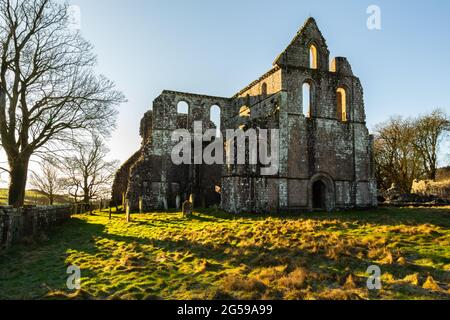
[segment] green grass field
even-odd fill
[[[48,205],[48,199],[43,195],[39,192],[34,190],[28,190],[26,191],[25,200],[25,204],[28,205]],[[0,188],[0,205],[7,205],[8,201],[8,189],[6,189],[2,188],[1,190]],[[55,204],[64,204],[73,202],[67,197],[65,196],[59,196],[59,195],[55,197]]]
[[[144,215],[133,215],[133,221],[127,225],[122,215],[114,215],[110,222],[107,213],[76,216],[67,224],[34,241],[18,245],[9,251],[0,253],[0,299],[274,299],[450,299],[450,207],[438,209],[379,209],[375,211],[325,214],[316,213],[293,216],[234,216],[211,211],[201,213],[190,219],[183,219],[179,213],[156,213]],[[382,271],[382,290],[372,292],[366,288],[367,277],[366,270],[371,265],[379,265]],[[67,267],[73,264],[82,268],[81,290],[71,292],[66,289]]]

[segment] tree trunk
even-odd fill
[[[432,168],[429,174],[429,180],[436,181],[437,175],[437,170],[434,168]]]
[[[88,187],[83,187],[83,202],[87,205],[89,204],[91,199],[90,200],[89,191],[90,191]],[[86,186],[88,184],[86,180],[84,184]]]
[[[16,208],[22,207],[24,204],[28,170],[30,156],[20,156],[10,161],[10,173],[9,196],[9,205],[10,205]]]

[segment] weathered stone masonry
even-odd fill
[[[231,98],[165,91],[153,102],[153,110],[147,113],[141,123],[142,148],[122,169],[114,187],[115,200],[124,195],[132,210],[146,210],[175,208],[192,193],[196,207],[209,206],[220,202],[221,207],[228,212],[260,212],[285,210],[342,209],[377,206],[377,194],[373,160],[373,137],[369,134],[366,124],[363,95],[363,89],[346,58],[336,57],[330,65],[330,54],[325,41],[314,19],[309,18],[289,45],[276,59],[272,69]],[[242,128],[269,129],[279,129],[280,147],[279,173],[273,176],[261,176],[259,166],[243,165],[224,166],[188,165],[176,166],[171,162],[170,153],[172,149],[171,134],[175,128],[192,128],[193,121],[202,120],[206,127],[215,127],[210,120],[210,108],[214,105],[219,106],[221,111],[221,130]],[[177,105],[181,100],[189,104],[189,115],[177,114]],[[309,101],[303,101],[306,89],[309,93]],[[218,186],[221,190],[221,200],[215,192]]]
[[[71,205],[62,205],[60,206],[25,206],[27,207],[17,209],[10,206],[0,206],[0,250],[6,248],[26,237],[31,237],[41,232],[45,232],[52,227],[63,223],[69,220],[73,209]]]

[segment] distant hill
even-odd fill
[[[36,190],[27,190],[26,193],[25,200],[25,204],[28,205],[48,205],[48,201],[46,197]],[[8,203],[8,189],[0,188],[0,205],[7,205]],[[64,204],[71,203],[71,199],[67,196],[63,196],[57,195],[54,204]]]

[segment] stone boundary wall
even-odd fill
[[[13,244],[24,238],[33,236],[47,230],[53,226],[60,225],[70,219],[72,212],[72,205],[63,205],[61,206],[26,206],[22,208],[16,209],[10,206],[0,206],[0,250],[9,248]]]

